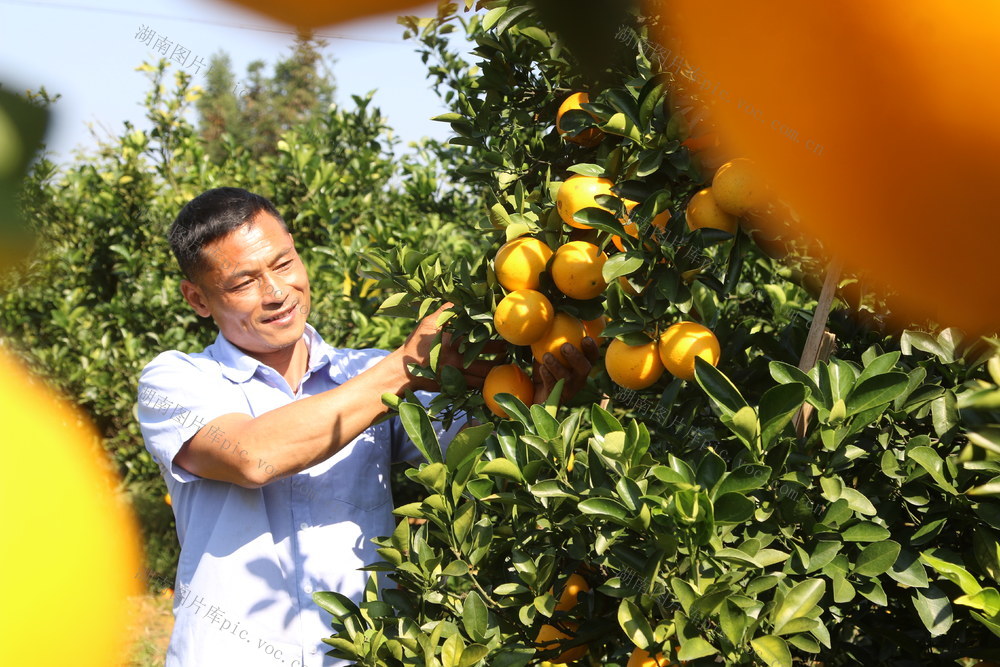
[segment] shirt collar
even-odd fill
[[[211,357],[220,363],[222,375],[236,383],[243,383],[253,377],[259,368],[266,365],[247,354],[226,339],[220,330],[214,343],[209,351]],[[333,348],[326,343],[311,324],[306,323],[303,335],[305,339],[308,351],[309,365],[305,376],[310,375],[333,361]]]

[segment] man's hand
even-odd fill
[[[481,389],[485,378],[490,369],[503,362],[475,360],[467,368],[463,367],[462,354],[458,351],[456,342],[450,333],[441,331],[441,327],[437,326],[436,322],[441,313],[453,306],[452,302],[447,302],[436,311],[422,319],[401,347],[405,364],[413,363],[425,367],[430,365],[430,352],[437,334],[441,332],[442,338],[442,347],[439,357],[439,366],[450,365],[461,371],[469,387]],[[436,380],[414,376],[408,373],[410,380],[409,388],[415,390],[440,391],[440,385]],[[487,353],[501,351],[506,345],[499,341],[496,345],[487,344],[483,350]]]
[[[560,399],[561,403],[570,399],[585,385],[589,374],[598,357],[598,345],[594,339],[588,336],[583,339],[582,351],[568,343],[564,344],[561,350],[569,365],[563,365],[550,353],[546,353],[541,364],[536,361],[534,365],[533,381],[535,388],[534,403],[545,403],[559,378],[565,380]]]

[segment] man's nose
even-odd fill
[[[282,301],[287,295],[287,290],[282,282],[269,274],[265,274],[262,280],[263,295],[265,299],[269,298],[275,301]]]

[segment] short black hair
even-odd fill
[[[287,226],[274,205],[266,198],[241,188],[221,187],[205,191],[184,205],[168,232],[168,240],[182,272],[190,280],[194,280],[207,268],[202,250],[205,245],[225,236],[246,224],[252,224],[255,217],[263,212],[274,216],[288,232]]]

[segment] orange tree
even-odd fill
[[[788,234],[760,237],[746,211],[761,199],[741,162],[722,169],[721,195],[711,190],[718,156],[693,155],[712,143],[710,121],[694,104],[703,93],[696,74],[665,60],[646,34],[657,17],[642,15],[627,3],[573,4],[565,9],[579,25],[564,25],[554,1],[492,0],[469,15],[444,2],[435,19],[401,19],[420,43],[439,91],[453,110],[438,118],[454,128],[453,144],[467,147],[467,160],[452,176],[481,192],[484,252],[474,260],[413,247],[366,251],[368,275],[389,293],[381,312],[410,318],[431,312],[445,299],[457,305],[443,316],[471,359],[483,356],[488,342],[508,337],[507,363],[531,372],[539,328],[579,342],[585,322],[602,329],[605,353],[587,388],[566,404],[526,405],[514,379],[485,400],[448,367],[418,369],[441,379],[443,393],[426,409],[412,397],[385,397],[427,460],[407,475],[424,489],[421,499],[397,507],[398,528],[377,540],[382,558],[360,605],[332,591],[313,596],[333,617],[332,654],[366,665],[665,664],[668,657],[693,664],[925,664],[995,657],[1000,627],[1000,502],[999,358],[996,340],[964,340],[956,329],[889,331],[858,275],[842,281],[829,327],[839,340],[836,355],[806,371],[797,368],[815,307],[813,277],[822,248],[794,235],[794,216],[776,199],[756,214],[786,217]],[[452,421],[461,410],[485,422],[463,430],[443,452],[430,424]],[[449,48],[446,35],[464,25],[479,60],[471,67]],[[800,435],[792,419],[804,407],[813,415]]]

